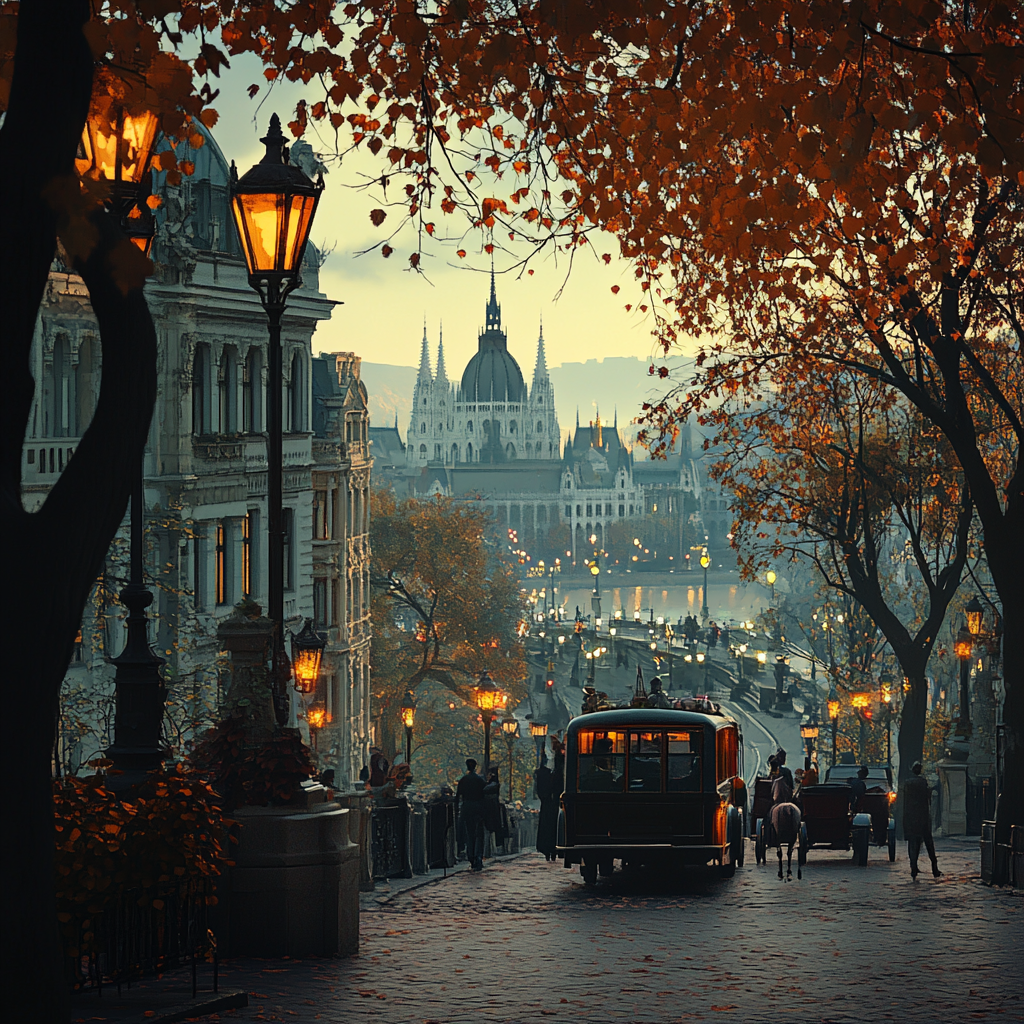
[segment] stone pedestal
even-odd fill
[[[941,835],[946,836],[967,835],[967,765],[965,761],[944,760],[938,763],[938,771],[941,793],[942,816]]]
[[[372,855],[372,813],[374,801],[373,794],[364,790],[336,795],[336,800],[344,807],[349,808],[349,838],[359,849],[359,887],[361,891],[374,891],[374,885]]]
[[[305,807],[242,807],[231,815],[240,825],[234,865],[220,890],[222,955],[268,957],[327,956],[358,953],[359,923],[359,848],[349,839],[349,810],[327,799],[322,786],[304,789]]]

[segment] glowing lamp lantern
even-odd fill
[[[301,693],[314,693],[319,678],[322,655],[327,642],[312,629],[312,618],[307,618],[301,632],[291,636],[292,665],[295,681],[295,688]]]
[[[485,715],[491,715],[504,704],[503,693],[499,686],[493,682],[486,670],[480,674],[477,686],[474,689],[474,701],[479,711]]]
[[[407,699],[400,710],[401,721],[404,727],[411,730],[414,726],[416,709],[414,704],[408,698],[412,695],[407,695]]]
[[[519,723],[514,719],[504,719],[501,724],[502,731],[506,737],[506,739],[518,736],[519,732]]]
[[[590,573],[595,577],[600,574],[600,569],[597,563],[595,562],[590,565]]]
[[[531,722],[529,727],[531,736],[535,739],[539,737],[544,738],[548,735],[548,727],[547,723],[537,722]]]
[[[766,574],[766,580],[769,586],[774,586],[777,579],[777,575],[774,570],[769,569]]]
[[[698,652],[696,656],[696,661],[697,659],[698,664],[703,664],[705,661],[705,656],[704,652]]]
[[[817,724],[809,723],[800,726],[800,734],[802,739],[816,739],[819,734],[819,728]]]
[[[984,610],[977,598],[977,596],[973,596],[971,600],[967,605],[965,609],[968,630],[973,637],[978,637],[981,633],[984,614]]]
[[[955,643],[955,653],[957,658],[962,662],[969,661],[971,657],[973,644],[973,639],[971,631],[966,627],[961,627],[957,635]]]
[[[297,278],[323,186],[322,177],[316,184],[298,167],[289,163],[286,142],[276,113],[271,119],[268,135],[260,141],[267,147],[263,159],[240,178],[232,171],[232,210],[244,252],[250,277],[268,278],[272,275]]]
[[[709,555],[705,551],[700,558],[700,563],[702,567],[706,569],[710,566],[711,562]]]
[[[828,700],[827,705],[828,713],[830,720],[835,721],[838,717],[840,709],[840,700]]]
[[[854,708],[863,709],[870,707],[872,697],[871,693],[861,692],[851,693],[851,704]]]

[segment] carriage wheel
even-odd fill
[[[764,819],[758,819],[756,830],[755,849],[756,862],[758,865],[766,863],[766,856],[764,826]]]
[[[589,886],[596,885],[598,876],[598,868],[596,863],[584,861],[581,865],[580,872],[585,884]]]
[[[601,861],[598,866],[599,874],[603,877],[607,877],[613,875],[614,871],[614,859],[610,858]]]
[[[896,831],[894,827],[888,829],[887,837],[889,860],[890,862],[894,862],[896,858]]]

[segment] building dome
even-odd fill
[[[494,278],[492,270],[490,296],[487,306],[486,328],[479,335],[477,352],[466,366],[461,383],[463,400],[467,402],[499,402],[520,403],[526,401],[527,391],[522,372],[517,362],[507,349],[507,339],[500,322],[500,308],[496,299]]]

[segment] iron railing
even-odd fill
[[[117,894],[100,913],[77,912],[61,926],[65,949],[65,977],[74,990],[101,989],[106,984],[116,984],[192,964],[194,989],[196,961],[209,957],[214,960],[216,990],[216,943],[209,925],[209,906],[213,886],[205,882],[159,887],[153,890],[127,889]]]

